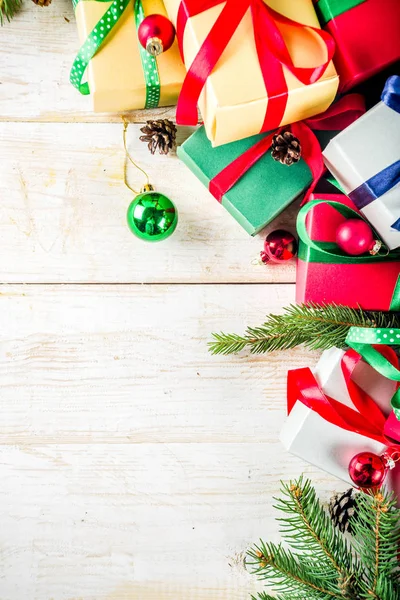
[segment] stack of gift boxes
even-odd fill
[[[203,123],[178,150],[179,157],[210,192],[210,202],[218,200],[249,235],[257,234],[298,197],[304,197],[297,223],[299,242],[296,289],[296,302],[334,303],[369,310],[400,311],[400,79],[394,70],[383,89],[381,101],[366,113],[363,98],[350,90],[400,61],[400,0],[163,0],[115,0],[111,2],[76,0],[75,11],[82,44],[70,81],[84,94],[91,92],[95,111],[119,111],[177,104],[177,124],[197,125],[199,108]],[[400,422],[390,410],[390,401],[400,380],[396,354],[382,349],[372,361],[366,353],[334,349],[325,352],[313,373],[306,368],[289,373],[288,388],[289,415],[281,436],[286,449],[344,479],[348,479],[349,458],[361,450],[382,454],[392,441],[400,442]],[[145,16],[155,14],[167,16],[177,29],[173,46],[155,58],[145,51],[138,41],[138,29]],[[351,218],[368,221],[382,246],[378,253],[348,254],[336,244],[336,229]],[[301,158],[289,166],[274,159],[270,150],[275,136],[287,130],[301,143]],[[328,174],[335,187],[331,193],[318,193],[318,182]],[[380,343],[400,344],[390,331]],[[88,65],[88,83],[82,83],[83,73]],[[310,402],[310,387],[316,397]]]

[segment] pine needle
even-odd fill
[[[357,494],[355,517],[353,530],[356,540],[355,546],[363,561],[366,566],[362,583],[363,594],[360,598],[392,600],[400,597],[397,578],[399,565],[398,558],[398,552],[400,540],[400,529],[399,514],[393,493],[385,493],[380,490],[376,490],[366,494]]]
[[[352,326],[369,328],[371,327],[392,328],[400,327],[400,314],[393,312],[367,311],[334,304],[326,304],[320,305],[312,303],[297,305],[291,305],[285,308],[283,314],[270,314],[262,325],[258,327],[248,327],[244,335],[220,333],[212,333],[214,340],[209,343],[210,353],[223,355],[234,354],[249,349],[252,354],[258,354],[293,348],[301,344],[312,350],[325,350],[334,346],[344,349],[347,333]]]
[[[0,25],[3,25],[5,18],[9,23],[18,10],[19,10],[22,5],[22,0],[0,0]]]
[[[360,492],[357,496],[357,509],[352,519],[352,538],[335,528],[328,514],[318,499],[311,482],[301,478],[282,487],[282,496],[275,507],[284,513],[281,529],[286,546],[261,541],[248,552],[250,570],[278,593],[275,597],[263,591],[251,600],[400,600],[398,551],[400,539],[400,510],[396,508],[393,495],[382,489],[372,493]]]

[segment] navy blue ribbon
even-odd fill
[[[400,183],[400,160],[398,160],[381,171],[359,186],[348,195],[358,209],[361,210]],[[387,79],[384,89],[381,96],[381,100],[390,108],[400,114],[400,76],[394,75]],[[400,231],[400,217],[392,226],[392,228]],[[399,128],[400,126],[400,116],[399,118]]]
[[[362,209],[378,198],[382,196],[400,182],[400,160],[398,160],[387,167],[359,186],[348,195],[359,210]],[[399,120],[399,128],[400,126],[400,118]]]
[[[400,114],[400,76],[394,75],[387,79],[381,96],[381,100],[390,108]]]
[[[400,231],[400,217],[392,226],[392,228],[398,231]]]

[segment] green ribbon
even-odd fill
[[[315,241],[311,239],[308,233],[306,225],[306,218],[308,213],[316,206],[322,204],[326,204],[332,207],[346,218],[355,218],[366,221],[361,215],[350,208],[340,203],[331,201],[315,200],[304,205],[299,212],[297,220],[297,230],[299,237],[299,242],[298,257],[305,262],[312,262],[328,264],[364,264],[393,261],[400,261],[400,250],[391,251],[388,255],[375,255],[367,254],[359,256],[350,256],[340,249],[336,243],[332,242],[327,242]],[[379,239],[375,232],[374,233],[377,239]]]
[[[138,40],[138,45],[140,53],[145,81],[146,87],[146,99],[145,108],[155,108],[159,105],[160,97],[160,89],[161,87],[159,73],[156,58],[147,52],[147,51]],[[144,12],[143,5],[141,0],[136,0],[134,8],[136,28],[137,30],[145,17]]]
[[[297,221],[297,229],[299,237],[299,248],[298,255],[300,259],[310,262],[315,262],[329,264],[359,264],[384,262],[390,260],[400,261],[400,250],[390,252],[387,256],[374,255],[350,256],[341,251],[336,243],[319,242],[312,240],[307,232],[306,223],[307,214],[317,205],[326,204],[332,207],[346,218],[357,218],[365,221],[361,215],[350,208],[337,202],[318,200],[305,204],[300,210]],[[400,345],[400,328],[375,328],[351,327],[346,338],[346,344],[360,354],[364,360],[383,376],[393,381],[400,382],[400,371],[395,367],[372,346],[377,345]],[[390,303],[390,311],[400,311],[400,273]],[[392,408],[397,419],[400,420],[400,387],[395,393],[391,401]]]
[[[345,191],[344,190],[340,184],[336,179],[334,176],[329,173],[325,176],[325,180],[338,189],[342,194],[346,195]]]
[[[88,95],[90,91],[88,82],[82,83],[83,78],[90,61],[103,45],[111,32],[118,22],[131,0],[114,0],[103,16],[95,26],[81,47],[73,63],[70,74],[70,81],[75,88],[83,95]],[[160,99],[160,80],[156,58],[149,54],[137,40],[140,53],[146,88],[146,99],[145,108],[154,108],[158,106]],[[136,30],[144,19],[144,12],[141,0],[135,0],[134,10]],[[80,0],[73,0],[74,10]],[[103,2],[109,0],[93,0]]]
[[[315,7],[319,18],[319,20],[322,26],[331,20],[345,12],[361,4],[368,0],[319,0]]]
[[[372,345],[400,345],[400,328],[372,328],[352,327],[349,331],[346,340],[347,345],[352,348],[361,355],[363,359],[375,369],[379,373],[385,377],[396,382],[400,382],[400,371],[375,349]],[[400,420],[400,387],[395,393],[391,400],[391,405],[397,419]]]

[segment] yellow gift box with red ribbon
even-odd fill
[[[196,106],[197,100],[209,139],[215,147],[293,122],[306,119],[327,109],[335,97],[338,86],[338,76],[331,60],[334,52],[334,43],[330,35],[320,29],[312,0],[213,0],[164,0],[168,15],[176,26],[178,39],[187,71],[177,109],[177,123],[192,124],[197,120]]]

